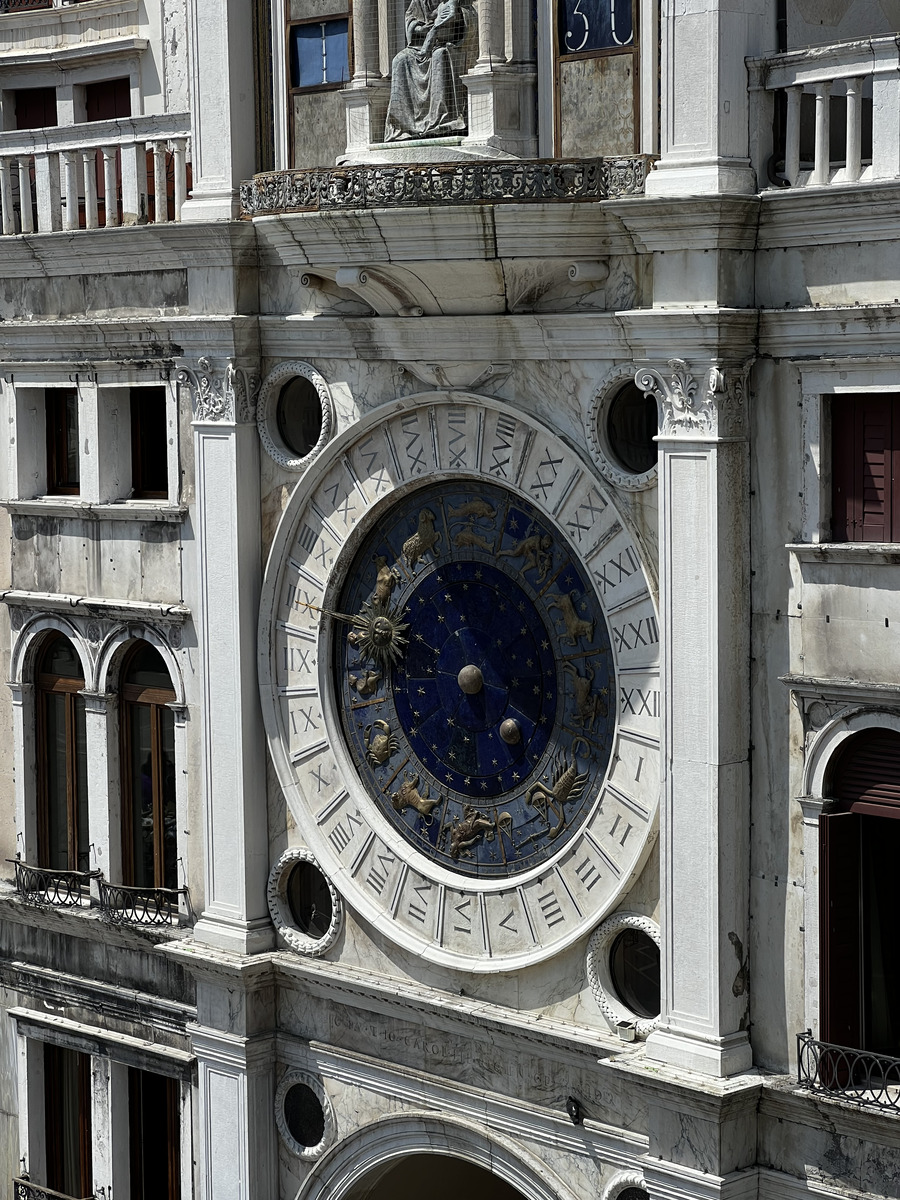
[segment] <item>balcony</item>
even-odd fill
[[[43,908],[92,908],[98,905],[101,919],[111,924],[149,926],[169,926],[181,924],[190,910],[189,888],[183,887],[178,889],[128,886],[108,883],[100,871],[57,870],[40,867],[16,859],[11,861],[15,869],[15,885],[18,895],[28,904]]]
[[[241,184],[242,215],[250,217],[289,212],[458,205],[546,203],[598,201],[621,196],[642,194],[652,159],[644,154],[624,157],[571,160],[477,160],[444,163],[346,166],[341,168],[284,171],[261,174]]]
[[[14,1200],[77,1200],[71,1197],[30,1181],[27,1177],[12,1177]],[[95,1200],[94,1195],[80,1200]]]
[[[11,860],[15,868],[15,885],[18,893],[26,903],[42,907],[89,907],[91,902],[90,891],[91,881],[99,877],[99,872],[92,872],[48,869],[31,865],[21,860]]]
[[[0,212],[2,235],[25,234],[151,223],[178,222],[190,183],[190,165],[187,154],[190,125],[189,114],[126,118],[67,126],[0,133]]]
[[[751,97],[751,129],[754,133],[753,159],[761,189],[767,185],[814,188],[900,179],[900,38],[885,37],[828,45],[748,60]]]
[[[111,884],[101,878],[99,884],[99,898],[101,918],[111,924],[127,924],[145,926],[168,926],[178,923],[180,898],[185,897],[185,903],[190,901],[187,887],[177,889],[137,887]]]
[[[900,1111],[900,1059],[888,1056],[817,1041],[809,1030],[798,1035],[798,1083],[807,1090],[860,1105],[871,1106],[892,1111]]]

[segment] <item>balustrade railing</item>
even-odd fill
[[[18,894],[28,903],[40,906],[65,907],[81,907],[90,905],[90,881],[99,877],[99,872],[48,869],[32,865],[18,859],[12,861],[15,868],[15,883]]]
[[[190,183],[190,164],[188,160],[189,115],[188,114],[124,118],[73,125],[0,133],[0,213],[3,235],[179,221]]]
[[[99,888],[101,918],[113,924],[170,925],[177,921],[179,913],[179,897],[188,897],[188,889],[148,888],[111,884],[101,878]]]
[[[798,1083],[807,1089],[859,1104],[900,1111],[900,1058],[818,1041],[812,1037],[811,1030],[798,1035]]]
[[[755,142],[753,157],[761,188],[769,184],[796,187],[817,187],[900,178],[900,38],[884,37],[810,48],[747,61],[754,112],[751,124]]]
[[[30,1181],[27,1177],[12,1177],[14,1200],[77,1200],[77,1199]],[[79,1200],[96,1200],[93,1195],[89,1197],[81,1198]]]

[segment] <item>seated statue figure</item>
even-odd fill
[[[407,46],[394,57],[391,70],[391,92],[385,127],[384,141],[445,136],[466,132],[466,90],[460,80],[465,58],[465,42],[475,20],[473,5],[462,0],[410,0],[405,19]]]

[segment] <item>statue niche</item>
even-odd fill
[[[410,0],[405,19],[407,46],[394,57],[391,70],[391,91],[385,126],[384,141],[446,136],[466,132],[466,89],[460,79],[465,63],[468,36],[475,23],[474,5],[460,0]]]

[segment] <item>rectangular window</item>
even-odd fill
[[[86,121],[110,120],[131,115],[131,104],[130,80],[125,77],[111,80],[106,80],[85,85]]]
[[[75,389],[48,389],[45,393],[47,448],[47,490],[49,494],[79,495],[80,485],[78,414],[78,397]]]
[[[16,128],[20,130],[50,127],[54,127],[58,124],[56,102],[56,89],[52,87],[18,89],[14,92],[15,100]]]
[[[44,1047],[44,1085],[47,1173],[47,1187],[73,1198],[90,1197],[93,1191],[91,1154],[92,1150],[90,1088],[90,1058],[84,1054],[48,1043]]]
[[[900,540],[900,395],[860,394],[833,398],[831,405],[832,483],[832,540],[836,542],[891,542]]]
[[[176,1079],[129,1067],[129,1125],[131,1200],[180,1200],[180,1152],[179,1085]]]
[[[639,137],[639,68],[636,0],[557,0],[555,30],[555,142],[557,156],[564,157],[609,156],[636,153]],[[586,122],[581,118],[590,111],[592,119]]]
[[[338,86],[349,79],[348,35],[349,31],[349,18],[344,16],[329,19],[292,25],[289,30],[290,79],[292,89],[308,89]]]
[[[166,499],[168,495],[168,450],[166,396],[165,389],[161,387],[147,388],[133,388],[130,393],[132,460],[132,495],[136,498]]]

